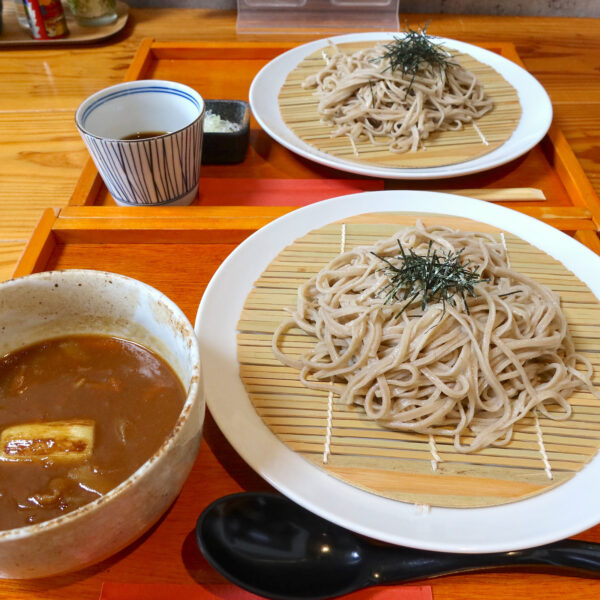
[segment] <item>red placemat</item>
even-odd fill
[[[238,179],[208,178],[201,178],[199,189],[199,205],[204,206],[224,205],[245,206],[304,206],[319,201],[339,196],[368,191],[384,190],[384,180],[371,179],[367,180],[339,179],[258,179],[242,178]]]
[[[232,584],[192,585],[166,584],[141,584],[104,582],[99,600],[170,600],[177,598],[188,600],[263,600],[260,596],[250,593]],[[341,597],[345,600],[433,600],[431,586],[406,585],[408,586],[383,586],[367,588]]]

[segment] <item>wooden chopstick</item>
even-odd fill
[[[468,189],[459,189],[439,190],[440,192],[449,193],[466,196],[487,201],[500,201],[504,202],[513,201],[532,201],[530,200],[543,201],[547,200],[542,189],[523,187],[525,188],[490,188]]]

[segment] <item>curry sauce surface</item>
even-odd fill
[[[49,340],[10,354],[0,359],[0,432],[12,426],[26,430],[28,425],[50,423],[51,428],[65,421],[82,420],[93,423],[93,444],[90,455],[83,459],[46,457],[32,460],[0,459],[0,531],[47,520],[73,510],[101,496],[122,482],[156,452],[175,424],[185,400],[185,392],[180,381],[166,361],[144,347],[126,340],[104,336],[82,335]]]

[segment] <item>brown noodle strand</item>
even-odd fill
[[[508,267],[505,247],[488,234],[455,231],[442,227],[424,228],[420,223],[370,247],[359,247],[341,254],[299,288],[296,309],[276,330],[271,345],[279,361],[300,371],[300,380],[306,387],[339,394],[341,403],[363,405],[366,415],[386,428],[453,437],[456,450],[469,453],[491,445],[503,445],[511,441],[513,425],[536,409],[541,415],[559,421],[572,415],[568,399],[576,389],[585,389],[600,397],[591,382],[592,365],[576,352],[556,293]],[[463,260],[477,266],[483,282],[478,283],[475,298],[468,298],[468,314],[461,302],[453,304],[430,303],[423,313],[417,299],[398,318],[399,304],[387,304],[377,293],[389,282],[376,255],[396,260],[399,239],[403,247],[425,256],[430,241],[450,252],[462,251]],[[281,338],[294,326],[317,339],[312,350],[297,359],[286,356],[280,349]],[[584,364],[583,372],[576,364]]]
[[[348,136],[353,144],[360,139],[367,139],[376,146],[388,146],[391,152],[400,153],[416,150],[434,131],[461,130],[463,125],[481,117],[493,108],[493,102],[485,94],[475,75],[458,64],[451,63],[441,71],[423,62],[416,77],[398,71],[390,72],[388,59],[381,59],[386,47],[380,45],[348,55],[341,52],[332,44],[335,53],[330,57],[323,53],[326,67],[305,79],[302,85],[305,89],[314,88],[319,99],[318,112],[323,122],[334,127],[332,137]],[[384,141],[375,138],[388,138]]]

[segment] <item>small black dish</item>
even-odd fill
[[[202,164],[235,164],[243,161],[246,155],[249,143],[249,130],[250,110],[248,102],[237,100],[205,100],[206,111],[210,111],[223,119],[240,125],[239,130],[234,132],[204,132],[203,139]]]

